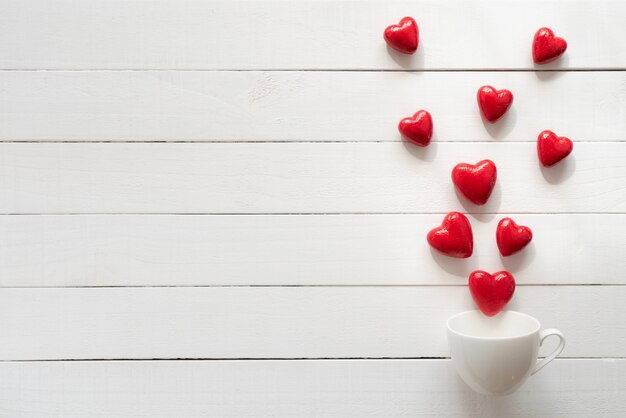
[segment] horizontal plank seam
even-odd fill
[[[222,285],[218,284],[204,285],[97,285],[91,286],[87,285],[47,286],[0,286],[0,291],[10,289],[30,289],[34,290],[41,289],[117,289],[170,288],[409,288],[434,287],[438,288],[443,287],[466,287],[464,283],[457,284],[291,284],[257,284],[243,285],[239,284],[231,285]],[[591,286],[614,287],[625,287],[626,283],[622,284],[608,283],[532,283],[526,284],[518,282],[517,287],[587,287]]]
[[[451,73],[466,72],[526,72],[530,73],[559,72],[619,72],[626,71],[626,67],[603,67],[591,68],[574,67],[570,68],[541,69],[521,68],[453,68],[403,69],[404,68],[390,69],[362,68],[346,68],[342,69],[324,68],[298,68],[294,69],[286,68],[265,68],[247,69],[225,68],[218,69],[186,68],[87,68],[80,69],[70,68],[50,68],[46,69],[42,68],[0,68],[0,72],[362,72],[366,73],[377,72],[385,73],[390,72],[422,73],[427,72]]]
[[[3,140],[0,139],[0,144],[188,144],[293,144],[348,144],[395,143],[402,144],[402,141],[393,139],[385,140],[238,140],[184,139],[162,140],[158,139],[150,140],[134,140],[130,139],[118,140],[63,140],[55,139],[51,140],[39,139]],[[530,143],[534,144],[537,140],[509,140],[505,141],[491,140],[438,140],[433,143],[458,144],[501,144],[524,143]],[[618,140],[604,140],[600,141],[590,140],[575,140],[575,143],[587,143],[596,145],[621,143],[626,142],[626,139]]]
[[[154,212],[144,213],[140,212],[134,213],[95,213],[97,212],[89,213],[29,213],[26,212],[22,213],[0,213],[0,216],[83,216],[87,217],[98,216],[166,216],[170,217],[187,216],[225,217],[238,216],[328,216],[336,217],[343,216],[401,216],[405,215],[414,216],[426,216],[446,214],[450,212],[339,212],[335,213],[315,212],[308,213],[286,212],[255,212],[247,213],[243,212],[223,213],[162,213]],[[600,216],[605,215],[613,216],[626,214],[623,212],[505,212],[509,215],[549,216],[570,215],[583,216],[596,215]],[[463,212],[469,215],[498,215],[503,213],[489,212]]]
[[[424,215],[444,215],[450,212],[252,212],[248,213],[244,212],[190,212],[186,213],[150,212],[114,212],[110,213],[102,212],[50,212],[46,213],[36,212],[7,212],[5,213],[0,213],[0,216],[400,216],[405,215],[409,216]],[[546,215],[552,216],[565,215],[625,215],[626,212],[609,212],[605,211],[593,212],[470,212],[460,211],[468,215],[474,216],[497,215],[533,215],[537,216]]]
[[[204,358],[199,358],[101,358],[79,359],[39,359],[17,360],[0,360],[0,363],[38,363],[61,362],[136,362],[195,361],[218,361],[223,362],[246,361],[339,361],[354,360],[365,361],[378,360],[403,361],[407,360],[424,361],[449,361],[451,357],[304,357],[282,358],[278,357],[274,358],[256,358],[252,357],[240,358]],[[564,361],[589,360],[593,361],[602,360],[626,360],[625,356],[609,357],[594,357],[579,356],[575,357],[560,357],[555,360],[560,361]]]

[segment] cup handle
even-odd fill
[[[550,336],[554,335],[558,337],[560,341],[558,347],[554,351],[554,352],[544,358],[545,359],[538,360],[531,374],[532,376],[557,357],[563,350],[565,346],[565,337],[559,330],[555,329],[547,329],[540,332],[539,339],[539,345],[541,346],[546,338]]]

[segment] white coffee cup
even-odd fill
[[[473,389],[482,394],[503,395],[510,394],[519,388],[529,376],[535,374],[560,354],[565,346],[564,334],[554,328],[541,331],[539,321],[528,315],[513,311],[504,311],[492,317],[487,317],[477,310],[459,313],[447,320],[447,332],[452,361],[459,375]],[[538,359],[538,350],[545,339],[553,334],[560,339],[559,345],[551,354],[543,359]]]

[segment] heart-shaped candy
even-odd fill
[[[497,226],[496,233],[496,239],[499,250],[502,256],[509,256],[519,251],[531,242],[532,238],[532,233],[531,229],[525,226],[518,225],[509,217],[501,219]]]
[[[384,39],[391,48],[405,54],[412,54],[417,50],[419,41],[419,33],[418,26],[414,19],[410,17],[403,17],[397,25],[391,25],[386,28],[384,32]]]
[[[469,284],[470,292],[479,309],[486,315],[491,317],[495,315],[503,309],[512,297],[515,290],[515,279],[509,272],[505,271],[496,272],[492,275],[484,271],[478,270],[471,273],[469,277]]]
[[[399,122],[398,129],[404,139],[413,144],[423,147],[429,145],[432,135],[433,127],[432,118],[429,112],[424,110],[420,110],[411,117],[404,118]]]
[[[537,64],[543,64],[548,63],[556,59],[566,51],[567,47],[567,43],[563,38],[555,37],[553,32],[550,28],[543,27],[537,31],[534,37],[532,48],[533,61]]]
[[[477,97],[479,107],[485,119],[491,123],[495,123],[510,107],[513,101],[513,94],[507,89],[497,90],[491,86],[483,86],[478,90]]]
[[[471,225],[466,216],[458,212],[450,212],[444,219],[441,226],[433,229],[428,233],[427,238],[428,243],[436,250],[448,256],[458,258],[467,258],[471,256],[473,251],[473,235]]]
[[[476,205],[484,205],[490,197],[496,182],[497,172],[496,165],[490,160],[483,160],[474,165],[463,163],[457,164],[452,171],[452,180],[458,190],[468,199]]]
[[[553,132],[549,130],[545,130],[539,134],[537,141],[537,150],[539,159],[542,165],[546,167],[553,166],[566,157],[573,151],[573,143],[569,138],[563,137],[559,137]]]

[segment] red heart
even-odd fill
[[[440,226],[431,230],[427,236],[427,240],[430,245],[438,251],[448,256],[458,258],[467,258],[471,256],[473,251],[473,235],[471,225],[466,216],[458,212],[450,212],[444,219]]]
[[[429,112],[424,110],[420,110],[411,117],[406,117],[399,122],[398,129],[404,139],[413,144],[423,147],[429,145],[432,135],[433,127],[432,118]]]
[[[496,239],[499,250],[502,256],[509,256],[519,251],[531,242],[532,238],[532,233],[531,229],[525,226],[519,226],[510,218],[503,218],[498,224],[496,232]]]
[[[497,90],[491,86],[483,86],[478,90],[477,97],[478,103],[482,113],[488,122],[493,123],[497,121],[510,107],[513,101],[513,94],[507,89]]]
[[[505,271],[496,272],[492,275],[484,271],[478,270],[470,274],[469,279],[469,286],[472,297],[480,310],[486,315],[491,317],[495,315],[503,309],[512,297],[515,290],[515,279],[509,272]]]
[[[418,49],[419,36],[419,32],[417,24],[413,18],[409,17],[405,17],[400,20],[399,25],[391,25],[386,28],[384,32],[384,39],[390,47],[404,54],[412,54]]]
[[[552,61],[556,59],[566,51],[567,47],[567,43],[563,38],[555,37],[553,32],[550,28],[543,27],[537,31],[534,37],[532,49],[533,59],[536,64],[544,64]]]
[[[539,159],[542,165],[546,167],[553,166],[566,157],[573,151],[573,143],[569,138],[563,137],[559,137],[553,132],[549,130],[545,130],[539,134],[537,141],[537,150]]]
[[[497,174],[497,170],[495,164],[490,160],[483,160],[474,165],[463,163],[457,164],[452,171],[452,181],[460,192],[468,199],[477,205],[482,205],[486,203],[490,196],[495,185]]]

